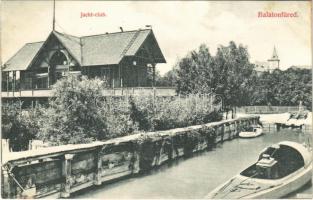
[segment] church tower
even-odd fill
[[[279,60],[278,56],[275,46],[274,47],[272,56],[269,60],[268,58],[269,70],[271,72],[275,69],[279,69],[279,65],[280,59]]]

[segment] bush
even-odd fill
[[[19,151],[28,150],[29,140],[36,138],[38,134],[40,126],[40,119],[42,119],[41,114],[41,109],[39,108],[31,110],[21,110],[18,104],[13,103],[12,105],[7,104],[2,106],[2,139],[9,139],[10,143],[9,144],[9,148],[13,151]]]
[[[64,144],[73,143],[71,144],[80,143],[86,143],[97,140],[107,139],[107,125],[105,122],[105,118],[99,108],[98,108],[102,102],[96,101],[102,97],[102,91],[105,86],[105,82],[99,79],[93,79],[89,80],[84,76],[80,79],[75,76],[69,76],[58,81],[53,87],[53,95],[54,97],[49,100],[49,106],[44,115],[46,121],[41,128],[41,138],[47,140],[54,145]]]
[[[106,112],[106,115],[107,133],[107,137],[110,138],[112,138],[124,136],[129,135],[138,131],[138,123],[134,123],[130,116],[129,112],[121,111],[117,112],[113,110],[114,111]]]
[[[74,76],[69,76],[58,81],[53,87],[53,97],[49,99],[49,104],[48,108],[39,107],[34,110],[25,111],[20,113],[20,109],[14,109],[9,112],[3,112],[3,132],[14,140],[16,145],[20,145],[20,149],[25,149],[28,145],[23,141],[33,139],[39,139],[54,145],[68,144],[87,143],[97,140],[105,140],[137,133],[139,131],[143,132],[163,130],[206,123],[221,119],[221,115],[211,106],[214,99],[209,96],[205,96],[193,95],[184,97],[160,98],[151,96],[141,97],[103,97],[102,92],[105,85],[105,81],[98,79],[88,79],[84,77],[79,78]]]
[[[130,105],[131,103],[131,109],[130,113],[132,120],[139,124],[139,130],[149,131],[153,131],[164,130],[181,127],[187,127],[185,126],[195,125],[221,120],[222,116],[219,112],[214,110],[214,107],[211,107],[212,103],[212,98],[208,96],[191,95],[183,98],[165,99],[161,98],[157,98],[153,101],[153,96],[144,97],[131,98]]]

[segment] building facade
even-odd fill
[[[278,56],[277,51],[274,45],[273,54],[272,52],[272,57],[265,62],[261,62],[257,61],[253,64],[255,64],[255,69],[258,73],[269,72],[271,73],[273,70],[281,68],[279,67],[280,60]]]
[[[166,61],[155,37],[152,29],[141,29],[132,31],[124,31],[113,33],[108,33],[97,35],[78,37],[62,33],[53,30],[45,41],[25,44],[17,53],[6,62],[2,68],[2,98],[10,99],[15,98],[45,98],[51,96],[51,86],[57,81],[68,74],[85,75],[91,78],[98,77],[105,80],[109,88],[116,90],[123,88],[154,87],[155,67],[157,63],[165,63]]]

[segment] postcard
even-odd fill
[[[312,199],[312,1],[82,1],[51,0],[47,1],[15,1],[2,0],[1,5],[0,64],[1,68],[1,197],[9,199],[37,198],[106,199]]]

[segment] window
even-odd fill
[[[32,89],[32,76],[33,78],[32,72],[22,72],[21,75],[21,89],[28,90]]]

